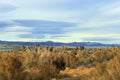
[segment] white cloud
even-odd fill
[[[109,4],[107,4],[100,9],[99,11],[102,12],[102,15],[109,16],[118,16],[119,15],[120,17],[120,1],[115,1]]]
[[[6,39],[7,40],[14,40],[12,39],[19,40],[15,38],[18,38],[17,34],[18,35],[24,34],[28,34],[32,33],[28,31],[32,29],[31,28],[20,26],[11,26],[13,27],[9,27],[3,28],[5,29],[1,31],[0,34],[4,34],[2,35],[0,35],[0,39],[2,40]]]
[[[85,27],[90,28],[90,27],[93,28],[97,27],[95,28],[99,27],[110,26],[110,25],[119,24],[120,22],[120,20],[108,20],[104,21],[103,19],[103,21],[99,21],[98,19],[98,21],[95,20],[89,21],[83,24],[80,24],[81,27]]]
[[[111,16],[120,16],[120,6],[116,6],[118,7],[114,7],[104,11],[102,14],[102,15]]]
[[[7,32],[28,32],[33,29],[31,28],[33,27],[29,27],[19,26],[10,26],[12,27],[8,27],[4,28],[4,31]]]
[[[20,38],[16,35],[27,34],[31,34],[35,35],[32,32],[32,27],[21,26],[17,26],[15,25],[7,27],[2,31],[0,33],[5,35],[0,35],[0,39],[6,40],[10,40],[33,41],[45,41],[49,40],[56,41],[68,42],[79,41],[84,41],[83,38],[91,37],[110,37],[108,38],[116,37],[116,38],[120,36],[118,30],[120,28],[116,29],[113,28],[109,29],[105,28],[107,25],[107,27],[112,26],[116,28],[120,26],[120,1],[118,0],[104,0],[91,2],[94,0],[23,0],[2,0],[1,2],[0,0],[0,4],[9,4],[14,5],[18,8],[17,9],[9,13],[5,13],[0,15],[0,19],[5,21],[9,20],[8,21],[24,19],[39,20],[44,20],[61,21],[78,23],[80,25],[68,28],[64,28],[64,34],[45,34],[45,38],[41,39],[25,38]],[[67,37],[61,37],[51,38],[51,36],[69,36]],[[56,33],[60,31],[55,29],[56,31]],[[48,33],[50,29],[47,29],[47,31]],[[77,1],[79,2],[77,5]],[[76,2],[76,5],[72,5],[75,4]],[[60,28],[58,29],[62,29],[63,28]],[[106,29],[108,30],[103,30]],[[110,30],[113,29],[115,30]],[[39,34],[39,29],[38,32]]]

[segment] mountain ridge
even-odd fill
[[[0,44],[7,44],[12,45],[10,44],[15,45],[21,45],[30,46],[34,45],[39,44],[42,46],[60,46],[64,45],[69,46],[120,46],[120,44],[107,44],[96,42],[72,42],[68,43],[58,42],[49,41],[43,42],[28,42],[16,41],[18,42],[14,41],[4,41],[0,40]]]

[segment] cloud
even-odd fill
[[[54,35],[54,39],[55,37],[58,38],[58,36],[61,37],[59,36],[64,34],[64,36],[66,32],[64,32],[68,30],[67,29],[71,27],[75,27],[77,24],[77,23],[57,21],[53,21],[41,20],[11,20],[13,21],[5,22],[6,21],[1,22],[0,26],[1,26],[2,29],[0,29],[2,32],[2,33],[6,33],[6,35],[8,34],[15,35],[20,38],[27,38],[25,39],[30,38],[28,39],[32,38],[37,39],[42,39],[40,38],[46,39],[44,38],[48,39],[52,38]]]
[[[13,22],[7,21],[0,21],[0,31],[3,32],[4,32],[4,31],[6,28],[14,25]]]
[[[3,0],[1,1],[0,2],[0,14],[1,12],[0,19],[0,30],[1,34],[4,33],[4,35],[0,35],[0,39],[2,39],[7,40],[8,38],[12,40],[38,40],[44,40],[63,41],[69,41],[67,42],[74,41],[84,41],[88,40],[83,38],[94,38],[99,37],[95,40],[105,41],[100,39],[101,38],[106,38],[105,42],[106,41],[110,39],[113,41],[112,38],[119,38],[119,33],[120,27],[119,29],[120,23],[120,17],[119,13],[120,5],[120,1],[118,0],[29,0]],[[12,39],[11,38],[12,35]]]
[[[16,10],[17,6],[16,8],[15,6],[10,4],[4,4],[6,3],[2,4],[4,3],[0,3],[0,13],[4,13],[9,12]]]
[[[0,27],[5,26],[7,26],[7,24],[3,22],[0,22]]]
[[[29,39],[34,40],[44,40],[48,41],[46,40],[59,41],[64,41],[62,42],[68,41],[66,42],[75,41],[100,41],[102,42],[107,41],[111,41],[116,40],[114,39],[112,40],[113,36],[116,38],[120,35],[113,35],[113,33],[114,31],[114,34],[118,34],[119,33],[119,29],[118,25],[116,25],[114,24],[115,27],[112,26],[114,25],[109,26],[95,27],[84,27],[77,23],[57,21],[40,20],[13,20],[9,22],[2,22],[1,27],[2,25],[3,30],[0,30],[6,35],[3,35],[7,37],[12,36],[13,36],[19,39],[20,40],[31,40]],[[90,36],[91,38],[91,39],[89,38]],[[103,39],[100,38],[105,38]],[[107,37],[109,38],[106,38]]]
[[[19,38],[31,39],[31,38],[34,39],[41,39],[45,38],[45,35],[35,34],[22,34],[17,36],[21,37]]]
[[[105,37],[91,37],[89,38],[83,38],[84,40],[89,41],[110,41],[119,40],[119,38],[111,38],[107,37],[109,38]]]
[[[65,35],[53,35],[49,37],[53,38],[69,38],[70,36],[63,34]]]
[[[118,38],[110,37],[112,38],[108,37],[89,37],[87,38],[83,38],[84,41],[91,41],[96,42],[109,43],[120,42],[120,38]]]
[[[7,22],[3,21],[0,21],[0,28],[1,28],[13,25],[13,23],[9,22],[5,21]]]
[[[63,42],[73,40],[69,38],[71,38],[71,36],[67,34],[59,34],[61,35],[57,34],[52,34],[54,35],[50,35],[48,38],[48,39],[52,39],[52,41],[59,41],[59,40]]]
[[[76,25],[75,23],[70,22],[56,21],[40,20],[12,20],[15,22],[19,23],[19,25],[24,26],[34,27],[32,26],[37,27],[55,27],[53,28],[58,27],[70,27]]]
[[[21,26],[25,26],[31,28],[31,27],[34,28],[30,31],[34,34],[61,34],[65,33],[64,30],[65,29],[72,27],[74,27],[78,24],[74,23],[68,22],[57,21],[53,21],[41,20],[14,20],[14,22],[16,22]]]
[[[15,25],[14,25],[4,28],[4,31],[7,32],[26,32],[27,31],[28,32],[32,30],[32,28],[30,28],[23,26]]]
[[[99,10],[102,12],[102,15],[109,16],[120,16],[120,10],[119,12],[120,6],[120,1],[115,0],[115,1],[104,6]]]
[[[118,15],[120,16],[120,10],[119,12],[120,6],[117,7],[113,8],[112,9],[105,12],[102,14],[109,16],[107,15],[112,16],[117,16],[115,15],[119,16]]]

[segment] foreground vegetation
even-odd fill
[[[84,49],[84,47],[70,48],[65,47],[67,46],[63,46],[62,48],[44,47],[40,47],[38,44],[32,51],[30,47],[23,47],[17,50],[8,51],[4,52],[0,52],[0,80],[119,80],[120,78],[120,48],[118,47],[114,47],[108,48],[110,47],[102,48],[88,49]]]

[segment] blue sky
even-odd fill
[[[0,3],[0,40],[15,41],[49,41],[68,42],[78,42],[82,41],[85,42],[92,41],[104,43],[120,43],[120,0],[1,0]]]

